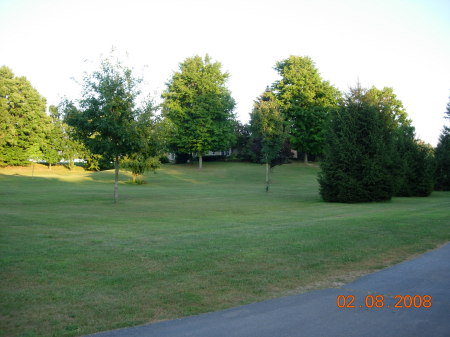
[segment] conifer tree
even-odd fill
[[[384,122],[383,115],[376,106],[368,102],[365,98],[366,91],[359,86],[350,91],[340,108],[332,112],[327,132],[324,158],[321,163],[321,171],[319,175],[320,193],[325,201],[338,202],[360,202],[389,200],[392,195],[392,176],[389,170],[390,162],[390,152],[385,149],[390,148],[392,143],[391,135],[387,130]]]
[[[438,144],[435,150],[435,181],[436,179],[435,189],[437,190],[450,191],[450,127],[444,126],[444,127],[440,136]],[[445,119],[450,119],[450,103],[449,101],[445,114]]]

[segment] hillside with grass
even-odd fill
[[[0,168],[0,263],[1,283],[0,330],[2,336],[77,336],[95,332],[202,313],[318,288],[339,286],[359,276],[405,260],[450,240],[450,192],[434,192],[428,198],[394,198],[389,202],[352,204],[324,203],[319,196],[317,178],[318,166],[295,163],[274,168],[270,192],[265,192],[265,173],[263,165],[243,163],[206,163],[201,171],[193,165],[163,165],[157,174],[149,173],[142,185],[130,184],[131,176],[123,171],[120,176],[120,203],[112,203],[114,171],[87,172],[79,168],[71,171],[63,167],[54,167],[50,170],[43,166],[20,168]]]

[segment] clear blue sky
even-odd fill
[[[404,104],[420,138],[435,146],[444,122],[443,116],[450,94],[450,0],[380,0],[376,1],[354,0],[270,0],[143,0],[0,0],[0,64],[10,67],[16,75],[26,76],[50,104],[58,104],[61,96],[77,98],[78,86],[71,78],[81,79],[83,72],[92,70],[102,54],[107,55],[112,46],[129,55],[125,63],[133,67],[139,76],[144,75],[146,92],[159,95],[172,73],[185,58],[208,53],[213,59],[222,63],[223,67],[232,76],[227,84],[238,104],[235,112],[242,121],[246,122],[254,99],[278,77],[273,68],[276,62],[291,55],[311,56],[323,77],[344,92],[359,80],[363,86],[391,87]]]

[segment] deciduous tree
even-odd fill
[[[284,60],[277,62],[275,69],[282,78],[273,84],[273,89],[279,101],[286,120],[289,126],[290,142],[297,151],[304,154],[304,161],[308,163],[308,154],[320,155],[323,151],[325,132],[325,121],[330,110],[336,107],[341,95],[339,91],[328,82],[323,80],[313,62],[309,57],[291,56]]]
[[[136,107],[136,100],[140,92],[138,88],[139,79],[133,76],[131,70],[120,63],[120,62],[105,58],[101,60],[100,69],[84,76],[82,97],[78,102],[78,107],[70,103],[71,108],[67,112],[66,119],[67,123],[75,128],[78,137],[93,154],[98,154],[114,162],[115,172],[114,201],[118,203],[118,177],[120,162],[122,158],[136,151],[140,144],[140,138],[137,126],[138,109]]]
[[[25,77],[16,77],[8,67],[2,66],[0,69],[0,166],[15,165],[28,165],[30,157],[42,159],[42,153],[51,124],[49,117],[45,113],[46,105],[46,101],[31,84]]]
[[[279,158],[282,156],[284,146],[287,136],[286,128],[279,104],[274,96],[271,92],[267,91],[260,96],[254,104],[253,110],[250,116],[250,120],[251,142],[260,144],[260,149],[254,153],[259,156],[260,162],[265,164],[266,168],[266,191],[269,191],[270,181],[270,172],[272,167],[282,163]]]
[[[154,104],[153,100],[147,100],[142,111],[137,120],[137,127],[140,139],[140,146],[138,150],[126,156],[123,161],[123,167],[132,173],[132,180],[134,184],[137,180],[137,177],[148,171],[152,171],[155,172],[161,166],[160,158],[163,154],[166,148],[165,139],[165,133],[166,131],[162,125],[162,120],[156,117],[155,113],[158,107]]]
[[[204,59],[198,56],[186,59],[179,67],[179,71],[174,73],[163,94],[163,116],[169,120],[173,127],[173,141],[179,152],[188,153],[196,153],[199,158],[199,168],[202,168],[202,156],[209,151],[227,150],[231,145],[234,137],[234,116],[233,111],[235,102],[225,84],[230,74],[221,71],[221,63],[212,61],[207,54]]]
[[[51,124],[46,135],[46,141],[43,147],[43,159],[48,163],[49,169],[60,161],[62,157],[63,149],[63,143],[64,139],[62,123],[58,110],[56,106],[50,105],[49,110],[51,120]]]

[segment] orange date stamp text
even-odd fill
[[[342,308],[430,308],[432,305],[432,296],[428,295],[396,295],[392,297],[386,297],[383,295],[366,295],[364,298],[364,302],[362,302],[362,298],[360,299],[361,303],[357,302],[357,298],[353,295],[339,295],[336,299],[336,303],[337,307]]]

